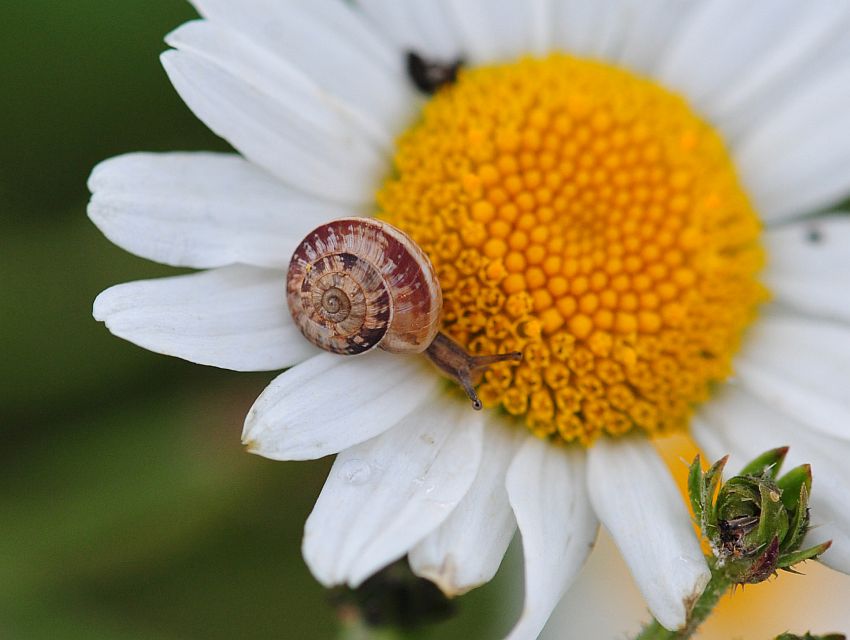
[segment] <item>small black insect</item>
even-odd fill
[[[457,79],[458,73],[464,62],[462,58],[450,63],[435,62],[426,60],[416,52],[410,50],[406,56],[407,72],[415,86],[422,92],[429,95],[433,94],[443,86],[454,83]]]
[[[729,520],[719,519],[718,524],[721,544],[727,555],[736,558],[744,557],[747,553],[744,542],[744,537],[754,529],[758,525],[759,519],[757,516],[743,516]]]

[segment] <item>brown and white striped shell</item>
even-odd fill
[[[293,319],[307,339],[321,348],[339,354],[358,354],[377,347],[393,353],[417,353],[425,351],[437,335],[442,304],[442,293],[431,262],[421,249],[402,231],[382,221],[369,218],[343,218],[327,223],[310,232],[294,251],[287,275],[287,299]]]

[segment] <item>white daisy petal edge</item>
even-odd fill
[[[415,573],[432,581],[449,597],[460,595],[491,580],[496,573],[516,529],[516,523],[505,488],[505,476],[522,436],[521,432],[507,424],[499,415],[491,414],[485,417],[485,434],[481,462],[475,479],[468,493],[444,523],[413,548],[409,554],[410,566]]]
[[[113,334],[154,352],[178,357],[196,363],[240,371],[263,371],[288,367],[316,353],[316,349],[306,341],[292,321],[283,296],[283,272],[235,265],[188,275],[124,283],[105,290],[94,300],[93,313],[95,319],[102,321]]]
[[[850,162],[850,135],[850,64],[846,59],[843,64],[814,74],[799,90],[793,92],[758,119],[758,124],[743,136],[734,153],[738,169],[763,220],[769,224],[799,216],[834,204],[850,192],[850,173],[846,169]]]
[[[765,241],[769,264],[764,276],[765,283],[776,299],[802,312],[816,316],[835,319],[850,323],[850,262],[850,216],[846,213],[837,213],[831,215],[793,223],[769,229],[765,235]]]
[[[626,29],[614,58],[619,64],[647,75],[654,75],[665,58],[667,47],[679,30],[682,23],[694,8],[696,4],[679,0],[620,0],[619,6],[615,5],[611,10],[625,12]],[[573,3],[582,7],[596,7],[599,3],[589,3],[582,0],[572,0]]]
[[[89,218],[113,243],[134,254],[163,264],[197,268],[219,267],[237,263],[285,269],[296,246],[310,230],[331,218],[350,215],[350,209],[295,191],[235,154],[197,152],[175,153],[131,153],[109,159],[95,166],[88,183],[92,196],[88,208]]]
[[[303,71],[235,29],[207,20],[196,20],[185,23],[166,36],[166,43],[178,50],[195,54],[255,87],[288,107],[297,118],[308,122],[321,130],[331,133],[337,130],[341,122],[353,127],[386,155],[392,151],[393,135],[386,125],[375,120],[374,114],[366,114],[318,84]]]
[[[404,74],[404,63],[385,39],[372,29],[363,15],[348,3],[340,1],[302,2],[282,2],[275,0],[245,0],[239,3],[228,0],[193,0],[201,15],[216,24],[237,31],[272,58],[275,65],[295,68],[317,85],[334,103],[342,102],[358,113],[362,122],[369,122],[392,137],[405,126],[412,115],[411,108],[415,103],[413,90]]]
[[[172,83],[190,109],[214,132],[229,142],[246,157],[283,181],[315,196],[359,207],[369,202],[387,169],[387,159],[363,132],[359,125],[344,113],[336,112],[314,100],[315,109],[323,116],[319,122],[314,111],[308,119],[299,109],[307,97],[300,94],[289,100],[281,100],[284,89],[276,85],[277,91],[270,90],[273,79],[261,84],[255,77],[242,77],[193,51],[168,50],[160,57]],[[288,93],[299,94],[297,87],[286,86]]]
[[[570,585],[592,549],[598,529],[598,522],[587,496],[585,452],[574,448],[559,448],[532,436],[526,436],[508,470],[506,481],[507,492],[522,538],[525,578],[525,602],[521,616],[507,640],[531,640],[537,637],[557,604]]]
[[[628,0],[599,0],[592,2],[581,0],[566,0],[552,3],[552,28],[554,32],[553,39],[563,48],[577,55],[605,59],[614,59],[622,48],[625,34],[631,27],[630,20],[645,12],[629,10]],[[650,43],[644,40],[638,45],[642,48]]]
[[[850,327],[828,321],[775,314],[765,314],[754,324],[735,363],[736,372],[741,384],[758,397],[817,431],[846,440],[850,440],[850,398],[847,393],[850,376]]]
[[[531,0],[527,2],[493,2],[489,0],[443,0],[445,7],[452,17],[461,39],[463,50],[470,62],[475,64],[505,61],[512,59],[534,50],[535,40],[539,41],[541,37],[541,25],[545,3],[540,0]]]
[[[483,416],[458,399],[453,399],[443,392],[438,392],[414,412],[382,435],[339,453],[323,489],[305,526],[303,554],[314,575],[325,586],[347,583],[355,587],[385,565],[403,556],[407,551],[446,519],[468,491],[476,475],[481,457]]]
[[[673,630],[685,625],[691,607],[709,582],[711,575],[692,526],[688,512],[671,476],[651,443],[644,438],[625,437],[617,440],[601,439],[588,452],[588,487],[594,510],[613,537],[632,573],[653,615],[665,628]]]
[[[414,51],[423,56],[449,62],[458,59],[463,53],[454,21],[450,17],[442,0],[432,0],[428,2],[400,2],[396,0],[357,0],[357,5],[380,32],[394,43],[400,51]]]
[[[798,77],[802,66],[809,70],[813,57],[821,52],[823,44],[846,30],[846,20],[850,13],[844,3],[814,0],[817,10],[811,10],[811,6],[794,0],[742,3],[735,0],[716,0],[711,2],[694,3],[692,12],[673,36],[658,71],[658,77],[667,86],[681,91],[732,138],[743,128],[752,126],[754,117],[762,118],[776,106],[775,91],[778,86],[797,86],[802,79]]]
[[[314,459],[336,453],[379,435],[419,408],[441,382],[439,378],[420,357],[375,351],[358,356],[344,357],[331,353],[321,353],[282,374],[270,383],[254,403],[245,420],[242,439],[252,453],[276,460],[297,460]],[[308,343],[300,334],[297,341]]]
[[[846,489],[850,484],[850,468],[846,465],[850,455],[850,443],[812,431],[803,424],[750,394],[742,387],[727,385],[711,402],[702,408],[692,427],[692,435],[712,461],[731,453],[727,468],[734,472],[767,449],[782,446],[790,446],[783,469],[787,471],[801,464],[811,463],[813,478],[810,502],[812,527],[806,541],[809,546],[832,538],[834,545],[820,558],[824,563],[846,573],[850,572],[850,532],[850,495]]]

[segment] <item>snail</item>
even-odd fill
[[[439,330],[442,293],[435,271],[428,257],[408,235],[388,223],[372,218],[351,217],[334,220],[311,231],[294,251],[287,274],[287,301],[295,323],[310,342],[324,350],[343,355],[355,355],[377,348],[400,354],[423,353],[442,373],[455,380],[465,391],[476,409],[483,407],[474,387],[474,377],[495,362],[521,360],[520,352],[480,356],[470,355],[456,342]]]

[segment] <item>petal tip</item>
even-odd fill
[[[247,453],[258,455],[262,455],[260,442],[249,438],[243,438],[242,443],[244,448]]]
[[[463,595],[484,583],[463,585],[458,584],[457,575],[457,566],[452,555],[450,553],[439,566],[433,564],[416,568],[415,572],[419,577],[427,579],[435,585],[442,593],[446,598],[452,598]]]
[[[107,323],[110,312],[110,307],[112,306],[109,301],[111,287],[103,291],[96,296],[92,303],[92,316],[97,321]]]
[[[172,73],[176,73],[177,59],[180,53],[175,49],[168,49],[160,53],[159,59],[168,76],[171,77]]]
[[[166,34],[163,39],[167,45],[176,49],[180,44],[182,35],[187,32],[190,32],[194,29],[198,28],[200,24],[208,22],[203,19],[193,19],[179,25]]]

